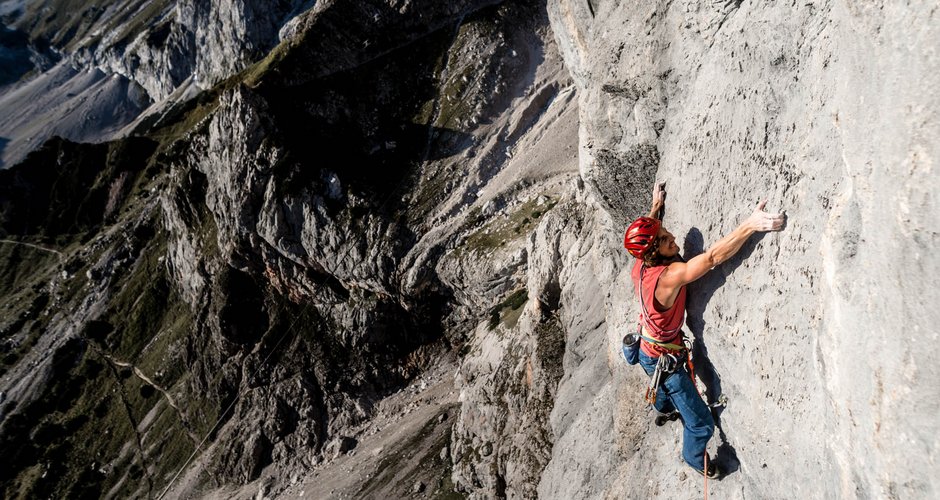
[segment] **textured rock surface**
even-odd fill
[[[458,371],[460,408],[444,463],[456,488],[471,494],[512,491],[532,496],[552,445],[548,420],[565,335],[556,316],[558,290],[546,292],[553,306],[526,306],[526,281],[536,278],[537,288],[554,290],[554,267],[542,278],[526,277],[527,234],[543,219],[563,228],[566,216],[553,216],[563,202],[573,218],[579,216],[570,194],[575,156],[574,100],[558,54],[548,42],[547,17],[538,8],[505,6],[463,18],[458,11],[444,65],[438,67],[442,89],[428,110],[433,126],[423,131],[429,143],[415,147],[414,139],[391,128],[414,104],[399,90],[410,83],[385,61],[351,68],[354,80],[386,82],[371,104],[351,102],[339,116],[335,102],[363,96],[342,77],[310,75],[307,64],[297,73],[280,73],[256,90],[241,87],[226,95],[172,175],[179,188],[163,199],[172,233],[181,236],[171,243],[170,266],[185,292],[204,304],[198,295],[219,278],[192,279],[201,272],[189,256],[204,254],[193,223],[185,220],[188,184],[204,185],[205,201],[222,257],[300,303],[314,300],[340,350],[351,350],[344,360],[366,365],[338,371],[311,358],[315,374],[342,379],[344,389],[324,389],[327,437],[350,433],[367,437],[383,418],[373,407],[384,386],[373,375],[393,386],[402,367],[395,354],[442,333],[449,343],[466,344],[470,352]],[[391,166],[405,155],[418,153],[424,162],[419,176],[376,182],[376,177],[333,162],[364,157],[370,161]],[[215,454],[232,458],[223,465],[224,476],[243,482],[258,476],[232,446],[219,442]],[[356,487],[338,479],[331,492],[391,491],[380,460],[375,474]],[[245,411],[228,426],[232,436],[250,433],[251,421],[266,420],[261,405],[244,404]],[[332,443],[315,463],[325,477],[343,462]],[[277,126],[299,112],[307,126],[287,134]],[[317,156],[326,140],[317,135],[345,142],[344,151]],[[212,327],[212,342],[223,345],[235,340],[222,324]],[[343,13],[323,11],[310,26],[320,29]],[[283,84],[310,94],[282,102]],[[509,444],[492,446],[507,431],[524,427]],[[346,135],[318,128],[321,119],[335,123]],[[282,482],[292,458],[282,457],[277,475]],[[507,389],[518,395],[506,405],[501,401]],[[409,49],[420,54],[428,44],[418,41]],[[390,36],[384,43],[396,43],[402,36],[388,29]],[[466,338],[483,317],[489,318],[470,339]],[[220,283],[210,302],[228,287]],[[393,219],[395,211],[405,211],[407,218]],[[558,246],[549,233],[545,247]],[[320,101],[319,93],[328,93],[333,101]],[[368,471],[369,460],[354,459]],[[363,57],[346,52],[348,62]],[[383,357],[375,346],[393,352]],[[316,46],[328,55],[332,46]],[[393,51],[388,62],[400,61]]]
[[[640,214],[648,201],[633,204],[637,190],[617,180],[647,176],[668,183],[666,223],[690,257],[731,230],[760,198],[789,214],[784,232],[754,239],[736,257],[690,288],[688,326],[713,364],[707,393],[714,399],[719,391],[730,401],[720,416],[721,431],[712,444],[734,473],[713,489],[734,497],[927,497],[936,494],[937,419],[928,416],[940,402],[936,368],[919,354],[936,346],[933,279],[939,262],[929,251],[937,245],[937,177],[931,167],[938,157],[938,95],[933,91],[940,59],[926,48],[938,41],[937,11],[924,4],[904,7],[882,2],[812,2],[796,6],[756,5],[749,2],[578,2],[558,0],[549,5],[554,31],[581,93],[581,174],[610,214],[620,220]],[[701,486],[678,479],[678,447],[658,429],[638,434],[632,408],[618,409],[616,446],[606,453],[625,457],[605,491],[615,496],[643,496],[653,492],[693,492]],[[581,496],[608,472],[590,439],[571,440],[572,447],[561,456],[562,432],[539,491],[547,497]],[[610,344],[631,324],[626,259],[619,255],[609,318],[616,318]],[[641,387],[629,374],[627,396],[638,404]],[[570,489],[584,476],[595,478],[586,489]]]
[[[116,75],[109,76],[99,70],[75,71],[67,63],[62,62],[28,82],[0,95],[0,109],[9,110],[0,117],[0,135],[3,139],[0,151],[0,168],[14,165],[51,138],[56,136],[78,142],[101,142],[112,138],[126,125],[139,115],[149,104],[146,94],[137,86],[128,80]]]
[[[21,33],[39,47],[47,43],[81,69],[100,69],[110,74],[119,74],[142,86],[154,101],[161,101],[190,77],[198,87],[205,89],[262,57],[280,42],[279,31],[284,24],[311,4],[300,0],[287,0],[275,2],[259,2],[240,0],[203,1],[191,0],[180,2],[128,0],[86,2],[77,6],[57,0],[44,0],[24,5],[4,1],[4,22],[17,30],[11,33]]]

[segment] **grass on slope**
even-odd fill
[[[10,417],[0,448],[16,451],[0,475],[4,497],[100,497],[110,491],[120,497],[149,496],[179,468],[195,447],[189,433],[208,433],[208,424],[193,422],[173,408],[162,393],[136,375],[133,368],[112,361],[131,363],[172,394],[186,382],[187,374],[182,358],[183,340],[192,328],[192,312],[170,285],[161,257],[166,253],[166,236],[162,229],[143,242],[140,257],[117,280],[108,310],[53,354],[52,372],[40,397]],[[214,406],[189,395],[182,408]]]
[[[508,242],[524,236],[533,230],[542,216],[557,204],[557,199],[550,198],[540,205],[537,198],[527,201],[507,216],[500,217],[475,231],[464,242],[458,251],[473,252],[488,251],[505,246]]]

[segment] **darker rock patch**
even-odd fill
[[[642,90],[633,83],[610,83],[602,85],[601,90],[606,93],[633,101],[637,101],[647,93]]]
[[[659,165],[660,155],[655,144],[640,144],[623,153],[604,149],[598,151],[595,155],[595,162],[592,181],[605,207],[615,219],[630,220],[645,213],[651,202],[649,191],[654,182]],[[648,193],[641,197],[635,193]]]
[[[251,343],[258,339],[268,328],[268,317],[265,310],[263,293],[261,289],[249,275],[230,267],[225,267],[216,280],[214,295],[219,298],[218,322],[219,332],[223,338],[238,344],[246,344]]]

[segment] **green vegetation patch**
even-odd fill
[[[105,364],[87,350],[86,343],[74,337],[54,353],[51,365],[53,372],[40,397],[8,417],[4,434],[0,439],[0,445],[7,454],[8,465],[0,469],[0,484],[4,485],[4,498],[54,498],[97,497],[101,495],[103,476],[96,472],[90,476],[86,473],[93,464],[102,464],[102,457],[116,458],[124,441],[134,437],[134,427],[122,416],[123,408],[115,407],[115,382]],[[88,425],[93,418],[96,425]]]
[[[238,75],[238,79],[242,81],[247,85],[251,87],[256,87],[268,72],[276,70],[286,57],[289,51],[298,45],[299,41],[289,38],[282,41],[261,60],[245,69]]]
[[[488,329],[493,330],[501,322],[508,328],[514,327],[517,322],[528,299],[527,290],[523,288],[514,292],[491,309],[489,314]]]
[[[49,302],[49,294],[41,290],[30,298],[25,309],[10,308],[14,314],[10,318],[13,322],[2,326],[2,343],[0,343],[0,376],[6,373],[8,369],[14,365],[37,344],[47,325],[49,316],[45,310]]]
[[[166,236],[162,234],[145,248],[139,261],[125,279],[117,285],[118,292],[113,296],[106,316],[113,327],[113,332],[109,334],[106,344],[107,349],[120,359],[136,362],[144,349],[158,333],[175,325],[181,325],[182,317],[190,315],[187,306],[181,302],[169,281],[162,258],[166,253]]]
[[[229,88],[222,83],[212,89],[202,92],[195,97],[184,102],[174,104],[164,115],[153,115],[145,119],[135,128],[134,133],[144,133],[159,143],[161,151],[168,152],[176,142],[208,125],[208,119],[218,108],[220,95]]]
[[[501,217],[479,229],[468,237],[464,242],[460,250],[470,252],[486,251],[502,247],[508,242],[528,234],[534,229],[540,218],[557,204],[557,199],[549,197],[540,206],[537,199],[530,200],[523,204],[507,217]]]
[[[467,93],[475,77],[476,69],[471,63],[465,63],[461,66],[449,66],[440,91],[438,112],[434,124],[440,127],[457,128],[461,119],[470,115],[472,111],[472,103],[468,103]],[[467,25],[462,25],[454,46],[451,46],[449,60],[458,59],[462,47],[467,41],[467,37],[460,35],[467,31]]]
[[[0,329],[9,318],[7,308],[18,302],[22,302],[35,295],[37,288],[41,288],[56,270],[59,260],[59,256],[51,252],[26,245],[13,240],[0,241],[0,297],[4,297],[3,312],[3,320],[0,320]]]
[[[117,214],[127,201],[127,187],[133,186],[158,144],[146,138],[132,137],[105,144],[78,144],[57,137],[47,141],[40,149],[29,154],[24,161],[7,170],[0,170],[0,237],[9,238],[13,235],[19,240],[66,247],[101,229],[104,224]]]
[[[119,46],[129,44],[141,33],[160,19],[161,14],[167,12],[171,2],[167,0],[149,0],[140,7],[135,5],[136,9],[127,9],[124,15],[115,16],[114,20],[102,33],[108,33],[121,28],[121,34],[115,38],[116,42],[113,44]],[[148,37],[151,45],[160,46],[166,39],[172,26],[168,21],[156,29]]]
[[[152,491],[185,462],[195,445],[190,433],[208,432],[207,425],[194,425],[170,405],[163,392],[138,376],[134,366],[166,390],[187,384],[181,344],[192,328],[192,313],[170,285],[161,258],[166,252],[166,234],[137,232],[134,244],[141,248],[137,262],[119,280],[108,310],[98,319],[87,324],[80,337],[71,339],[53,355],[51,378],[38,399],[11,414],[10,426],[1,439],[3,449],[21,449],[13,459],[14,466],[2,474],[3,497],[101,497],[116,485],[117,497],[129,497]],[[217,413],[203,395],[178,396],[183,407],[213,408],[211,418]]]
[[[439,127],[457,128],[461,120],[470,116],[473,104],[468,95],[476,80],[487,74],[488,58],[481,58],[476,54],[480,41],[488,42],[496,38],[498,28],[490,18],[481,15],[475,16],[460,26],[458,33],[448,52],[448,65],[445,79],[442,83],[438,116],[435,125]]]
[[[0,327],[0,376],[21,359],[38,341],[50,318],[49,304],[54,301],[46,286],[57,271],[59,258],[56,254],[13,241],[0,242]]]
[[[117,2],[105,0],[42,0],[27,3],[23,18],[28,24],[21,27],[28,32],[31,39],[46,41],[62,52],[67,53],[99,43],[105,35],[112,35],[120,28],[120,34],[114,40],[113,45],[122,46],[127,44],[135,37],[159,20],[161,15],[169,10],[170,4],[169,0],[127,0],[123,2]],[[107,23],[99,22],[103,14],[110,16]],[[159,45],[160,40],[154,40],[152,45]]]

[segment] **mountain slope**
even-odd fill
[[[30,293],[8,304],[9,318],[24,318],[2,326],[11,349],[3,379],[4,442],[26,450],[3,480],[7,495],[159,496],[168,487],[175,495],[258,481],[284,489],[289,478],[336,458],[336,451],[361,438],[381,412],[379,404],[440,363],[450,363],[469,331],[521,284],[519,250],[538,221],[559,202],[574,177],[573,99],[557,54],[548,43],[547,17],[537,5],[497,6],[470,2],[438,8],[416,4],[398,11],[345,4],[310,12],[298,25],[299,32],[256,65],[138,127],[146,147],[93,146],[56,140],[3,174],[20,183],[3,195],[3,232],[13,250],[3,265],[16,277],[26,244],[55,247],[63,259],[46,261],[45,274],[25,286]],[[318,34],[367,27],[376,14],[382,17],[359,54],[348,50],[347,37],[323,38]],[[468,240],[481,242],[474,252],[503,245],[480,271],[474,253],[456,252]],[[434,268],[452,252],[456,259],[446,283]],[[490,238],[474,238],[487,232],[505,216],[514,224]],[[71,209],[79,215],[76,223],[42,224]],[[547,151],[563,152],[547,164],[531,161]],[[199,460],[176,481],[195,450]],[[104,158],[112,168],[83,170]],[[43,175],[51,169],[63,178],[58,182]],[[344,62],[327,56],[346,51]]]

